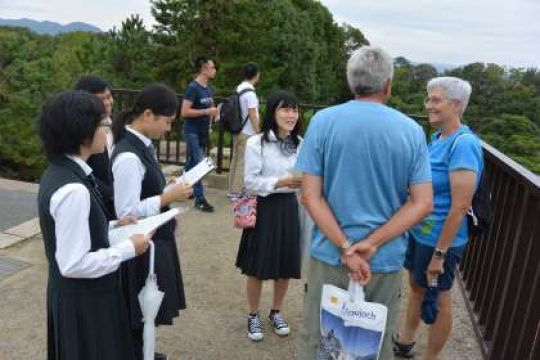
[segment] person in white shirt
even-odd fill
[[[261,133],[248,139],[245,154],[245,164],[244,181],[247,192],[257,195],[257,218],[255,228],[244,229],[239,247],[236,264],[247,277],[247,294],[249,306],[247,333],[249,340],[258,341],[263,339],[262,325],[259,315],[259,306],[263,280],[274,280],[274,294],[269,319],[274,332],[281,336],[287,336],[290,331],[288,324],[283,318],[280,312],[291,278],[300,279],[300,259],[301,255],[300,240],[299,210],[295,192],[301,184],[301,177],[295,176],[291,173],[296,161],[298,149],[300,145],[298,103],[295,97],[284,91],[278,91],[268,99]]]
[[[159,165],[152,141],[160,139],[170,130],[179,108],[179,101],[175,92],[163,83],[146,86],[138,95],[131,108],[121,113],[113,127],[115,147],[111,158],[116,212],[120,216],[130,215],[140,217],[152,216],[167,211],[172,203],[186,201],[192,193],[191,185],[178,184],[170,185],[165,191],[166,181]],[[179,311],[186,308],[181,269],[175,234],[176,221],[173,219],[157,229],[153,237],[155,252],[155,271],[159,289],[165,293],[155,321],[156,325],[172,325],[174,318],[179,316]],[[122,276],[127,298],[137,355],[142,359],[142,337],[143,325],[141,321],[142,315],[138,299],[138,293],[144,285],[148,274],[148,255],[127,262],[122,269]],[[155,359],[166,359],[165,355],[156,353]]]
[[[233,197],[243,191],[244,187],[244,158],[245,148],[248,138],[260,132],[259,109],[259,102],[255,90],[255,85],[260,81],[260,70],[258,64],[250,62],[243,66],[243,75],[244,81],[237,87],[236,92],[240,95],[239,100],[242,119],[245,119],[243,129],[237,134],[233,134],[233,149],[230,167],[229,178],[229,197]]]
[[[120,359],[135,359],[128,316],[117,270],[121,263],[145,252],[151,238],[143,235],[134,235],[127,241],[111,246],[108,237],[109,224],[106,218],[104,204],[91,169],[85,162],[91,155],[104,152],[105,146],[105,135],[109,124],[104,120],[106,113],[103,104],[99,98],[81,91],[70,91],[56,95],[44,105],[39,121],[39,134],[50,163],[41,179],[38,197],[39,218],[49,269],[47,293],[48,333],[48,359],[81,359],[85,360]],[[123,218],[113,225],[118,226],[133,222],[134,218]]]

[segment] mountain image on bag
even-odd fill
[[[241,132],[244,126],[248,120],[248,116],[244,119],[241,112],[240,99],[241,96],[246,93],[254,90],[250,88],[247,88],[239,92],[236,92],[228,98],[222,105],[220,109],[220,119],[225,129],[233,134]]]
[[[320,315],[321,334],[320,344],[317,359],[322,360],[377,360],[379,355],[386,326],[387,310],[383,304],[365,302],[363,298],[352,301],[349,291],[327,284],[323,286]]]

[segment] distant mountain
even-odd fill
[[[78,31],[91,32],[103,32],[99,27],[82,22],[73,22],[66,25],[62,25],[58,23],[49,21],[39,21],[25,18],[23,19],[0,19],[0,26],[25,27],[39,34],[55,35],[61,33]]]
[[[427,63],[430,65],[434,67],[440,75],[441,74],[445,72],[445,71],[454,69],[460,67],[460,65],[447,64],[441,63]],[[411,61],[411,64],[415,65],[426,64],[426,62],[419,62]]]
[[[445,72],[446,71],[454,69],[460,67],[460,65],[445,64],[439,63],[433,63],[431,64],[437,71],[437,72],[441,74]]]

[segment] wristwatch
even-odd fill
[[[345,241],[339,247],[340,252],[342,253],[346,251],[349,247],[353,245],[353,242],[347,237]]]
[[[437,248],[435,248],[433,253],[433,257],[438,258],[444,258],[447,252],[447,251]]]

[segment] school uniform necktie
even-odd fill
[[[97,194],[100,199],[103,199],[103,195],[97,182],[96,179],[92,173],[90,173],[87,177],[86,179],[88,184],[90,185],[91,190],[92,190]]]
[[[147,147],[148,149],[148,150],[152,156],[153,159],[157,162],[158,162],[158,159],[156,149],[154,145],[152,144],[151,144]]]

